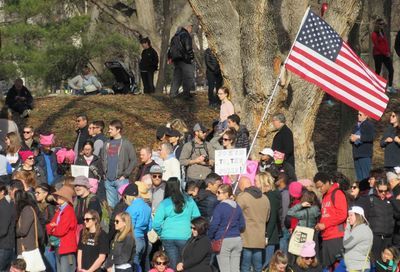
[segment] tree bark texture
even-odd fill
[[[276,58],[285,59],[293,42],[308,4],[307,0],[256,1],[202,0],[189,0],[195,14],[200,21],[208,39],[209,45],[216,55],[220,63],[226,85],[233,90],[233,101],[235,109],[249,129],[253,137],[264,111],[267,102],[270,97],[277,78],[273,70]],[[315,154],[312,138],[316,116],[324,93],[313,85],[293,76],[288,88],[279,90],[271,105],[270,113],[282,112],[286,115],[288,126],[292,128],[295,140],[296,170],[298,177],[311,177],[316,173]],[[346,36],[354,22],[361,6],[360,0],[338,0],[330,2],[330,6],[324,18],[341,36]],[[262,128],[252,153],[254,156],[262,148],[270,146],[274,133],[271,128],[269,115]],[[319,14],[319,9],[315,11]]]

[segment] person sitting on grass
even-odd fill
[[[14,82],[14,84],[7,94],[5,104],[11,109],[19,114],[20,114],[21,119],[22,118],[28,117],[30,113],[33,108],[33,98],[29,90],[24,86],[23,81],[21,78],[17,78]]]

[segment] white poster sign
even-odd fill
[[[246,171],[247,150],[245,148],[236,149],[215,150],[215,172],[220,175],[231,175],[244,174]]]
[[[71,173],[72,177],[83,176],[89,178],[89,166],[73,165],[71,165]]]

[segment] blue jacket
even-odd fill
[[[131,202],[131,204],[126,210],[127,213],[131,216],[132,226],[134,226],[134,233],[135,237],[144,237],[151,228],[151,209],[149,205],[145,203],[143,199],[141,198],[137,198]]]
[[[178,214],[174,211],[174,205],[171,198],[169,197],[163,200],[159,205],[156,211],[153,222],[153,229],[155,230],[162,240],[188,240],[191,236],[191,220],[200,216],[199,210],[195,202],[192,198],[185,196],[185,200],[186,202],[182,212]]]
[[[353,143],[352,142],[353,150],[353,157],[354,159],[363,158],[371,158],[373,154],[373,143],[375,135],[374,125],[368,120],[364,120],[360,125],[356,125],[353,130],[353,134],[361,135],[360,136],[361,138],[357,141]]]
[[[233,217],[230,225],[224,238],[239,237],[241,233],[245,228],[245,220],[242,211],[240,207],[235,201],[231,200],[224,200],[216,206],[210,224],[208,235],[211,240],[217,240],[221,239],[223,235],[228,224],[230,218],[235,207],[237,209]]]
[[[55,152],[51,151],[50,156],[50,163],[52,171],[54,177],[53,181],[48,185],[54,185],[60,178],[59,174],[58,173],[58,168],[57,161],[56,157]],[[40,167],[44,170],[45,180],[47,183],[47,167],[43,151],[41,150],[40,154],[36,157],[37,165]]]

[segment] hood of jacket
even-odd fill
[[[262,193],[260,189],[254,186],[252,186],[247,188],[243,191],[249,193],[251,195],[255,198],[257,199],[262,197]]]
[[[233,200],[231,199],[227,199],[222,201],[221,202],[221,203],[225,203],[229,205],[233,208],[236,208],[237,207],[237,203]]]

